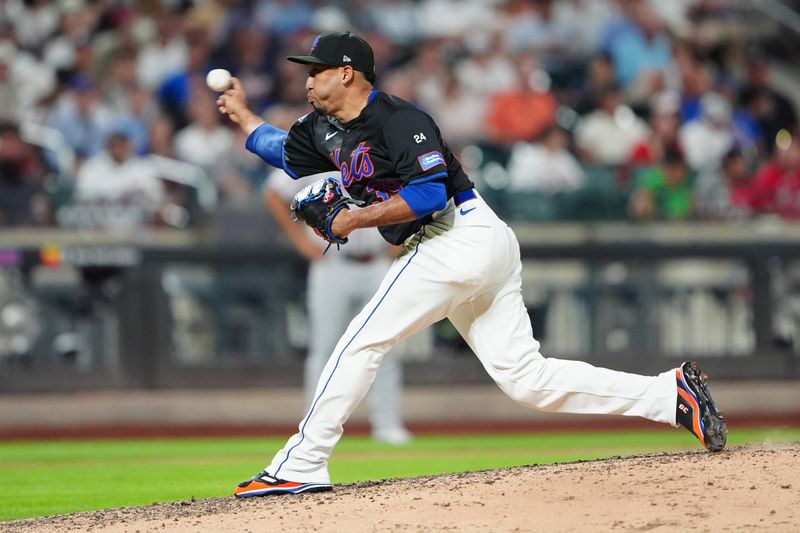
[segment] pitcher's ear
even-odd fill
[[[344,84],[348,84],[352,82],[355,77],[355,70],[351,66],[347,65],[341,67],[342,71],[341,72],[341,79]]]

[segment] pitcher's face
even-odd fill
[[[307,100],[319,114],[330,115],[340,107],[340,103],[343,98],[343,74],[342,70],[346,67],[333,67],[321,65],[311,65],[308,72],[308,77],[306,81]]]

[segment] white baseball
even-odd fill
[[[231,75],[229,71],[225,69],[214,69],[209,71],[206,77],[206,83],[209,88],[217,92],[223,92],[229,88],[230,84]]]

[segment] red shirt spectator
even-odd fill
[[[746,182],[730,186],[730,203],[732,207],[745,211],[752,208],[756,203],[756,198],[754,190],[751,183]]]
[[[755,195],[755,207],[760,212],[778,214],[784,218],[796,220],[800,219],[800,143],[796,140],[787,140],[787,146],[778,146],[772,159],[763,165],[756,174],[754,185]]]

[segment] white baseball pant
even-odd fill
[[[405,241],[406,251],[395,260],[374,296],[348,326],[323,370],[311,407],[299,425],[299,430],[274,457],[267,470],[273,477],[298,482],[330,483],[327,462],[343,431],[343,425],[369,389],[382,358],[392,345],[447,316],[481,361],[487,372],[510,398],[531,408],[560,413],[614,414],[640,417],[675,425],[677,387],[673,370],[649,377],[594,367],[584,362],[544,358],[539,351],[521,295],[521,265],[519,245],[512,231],[479,196],[456,206],[452,199],[421,232]]]

